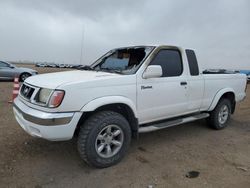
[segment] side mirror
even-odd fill
[[[152,65],[148,66],[143,74],[143,78],[145,79],[152,78],[157,78],[162,76],[162,69],[160,65]]]

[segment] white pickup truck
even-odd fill
[[[85,66],[78,70],[56,73],[52,73],[34,76],[26,79],[21,88],[18,96],[15,100],[13,108],[16,120],[25,131],[31,135],[53,141],[60,140],[70,140],[75,134],[78,138],[78,148],[81,158],[89,164],[95,167],[102,168],[116,164],[123,158],[129,146],[132,137],[137,137],[139,133],[148,132],[204,118],[208,120],[209,125],[215,129],[225,128],[231,115],[234,111],[236,102],[243,100],[246,95],[246,75],[226,72],[216,73],[207,71],[200,72],[194,51],[174,46],[162,46],[137,46],[120,48],[109,51],[90,66]]]

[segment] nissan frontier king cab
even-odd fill
[[[218,130],[225,128],[230,117],[234,112],[236,103],[244,99],[247,79],[245,75],[226,71],[218,73],[208,72],[202,72],[199,68],[194,50],[171,46],[162,45],[160,46],[137,46],[118,48],[110,51],[89,66],[83,66],[78,70],[38,75],[26,79],[21,88],[18,96],[15,100],[13,108],[16,120],[25,131],[33,136],[53,141],[68,140],[75,135],[78,141],[77,145],[80,156],[88,164],[98,168],[109,167],[119,162],[125,155],[129,147],[131,139],[141,133],[153,131],[205,118],[211,127]]]

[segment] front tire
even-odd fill
[[[121,114],[111,111],[102,111],[98,112],[92,116],[81,126],[78,138],[78,150],[82,159],[88,164],[95,167],[99,168],[103,168],[111,166],[117,164],[125,155],[127,151],[130,144],[131,138],[131,130],[128,122]]]
[[[231,115],[232,107],[230,100],[224,98],[220,100],[214,110],[210,113],[210,117],[208,119],[208,123],[211,128],[218,130],[222,129],[226,127]]]

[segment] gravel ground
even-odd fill
[[[204,120],[186,124],[151,133],[141,134],[139,140],[134,140],[127,155],[122,162],[115,166],[105,169],[94,169],[87,166],[80,158],[77,152],[75,139],[65,142],[52,142],[32,137],[25,133],[15,121],[12,110],[12,105],[7,103],[11,96],[13,83],[9,82],[0,82],[0,187],[34,187],[38,188],[45,187],[142,187],[223,187],[250,187],[250,86],[247,91],[248,95],[244,101],[237,105],[236,113],[233,115],[228,127],[218,132],[207,127]],[[198,177],[194,178],[185,177],[189,171],[197,171],[200,173]],[[41,72],[49,72],[57,70],[52,68],[35,68]]]

